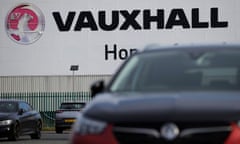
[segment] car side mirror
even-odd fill
[[[104,83],[104,82],[105,81],[102,80],[94,82],[91,86],[91,96],[92,98],[96,96],[96,94],[103,92],[105,88]]]
[[[24,112],[23,108],[22,110],[21,108],[18,112],[19,115],[22,115]]]

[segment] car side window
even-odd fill
[[[25,103],[28,110],[28,111],[32,111],[33,110],[31,105],[30,105],[27,103]]]
[[[20,109],[23,109],[24,112],[27,112],[32,110],[32,107],[28,104],[24,102],[21,102],[20,105]]]

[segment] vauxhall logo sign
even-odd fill
[[[74,11],[69,11],[66,17],[63,17],[61,12],[57,11],[53,11],[52,15],[60,32],[75,31],[81,31],[85,29],[92,31],[113,31],[117,30],[124,31],[131,29],[138,30],[148,30],[155,29],[159,30],[164,29],[172,29],[176,27],[182,27],[183,29],[220,28],[224,28],[228,27],[229,23],[228,21],[223,19],[219,13],[221,9],[214,7],[208,10],[207,20],[204,15],[203,17],[201,14],[202,9],[198,8],[193,8],[189,11],[182,8],[175,8],[170,10],[170,12],[163,9],[158,9],[154,10],[150,9],[145,9],[143,10],[137,9],[129,11],[127,10],[98,11],[96,14],[91,11],[82,11],[78,12]],[[201,17],[205,18],[203,21]]]
[[[108,11],[104,10],[96,11],[70,11],[64,14],[59,11],[52,11],[52,17],[55,22],[57,27],[60,32],[76,31],[76,32],[85,30],[94,31],[125,31],[133,29],[134,30],[142,30],[144,31],[149,30],[153,30],[174,29],[175,27],[179,27],[183,29],[195,29],[226,28],[229,26],[229,22],[219,14],[222,9],[215,7],[207,9],[193,8],[192,9],[174,8],[169,10],[163,9],[144,9],[122,10],[116,10]],[[20,4],[11,10],[6,17],[6,30],[9,37],[14,41],[21,44],[29,44],[33,43],[39,39],[43,33],[45,26],[45,19],[43,14],[39,8],[31,4]],[[207,16],[205,12],[204,12],[205,16],[202,12],[207,10]]]

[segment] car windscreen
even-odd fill
[[[3,113],[10,113],[17,112],[18,108],[18,106],[16,102],[10,102],[0,101],[0,112]]]
[[[139,54],[134,56],[128,61],[115,78],[110,87],[110,91],[114,92],[125,91],[141,92],[148,91],[159,91],[190,90],[240,90],[240,49],[229,49],[225,49],[213,50],[203,50],[205,51],[197,50],[187,50],[175,50],[157,51]]]
[[[81,109],[86,105],[83,103],[62,103],[60,107],[60,109]]]

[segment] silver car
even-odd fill
[[[55,112],[56,119],[55,120],[55,129],[56,133],[62,133],[64,129],[65,130],[70,129],[73,123],[74,123],[77,116],[85,105],[85,102],[62,102],[59,109]]]

